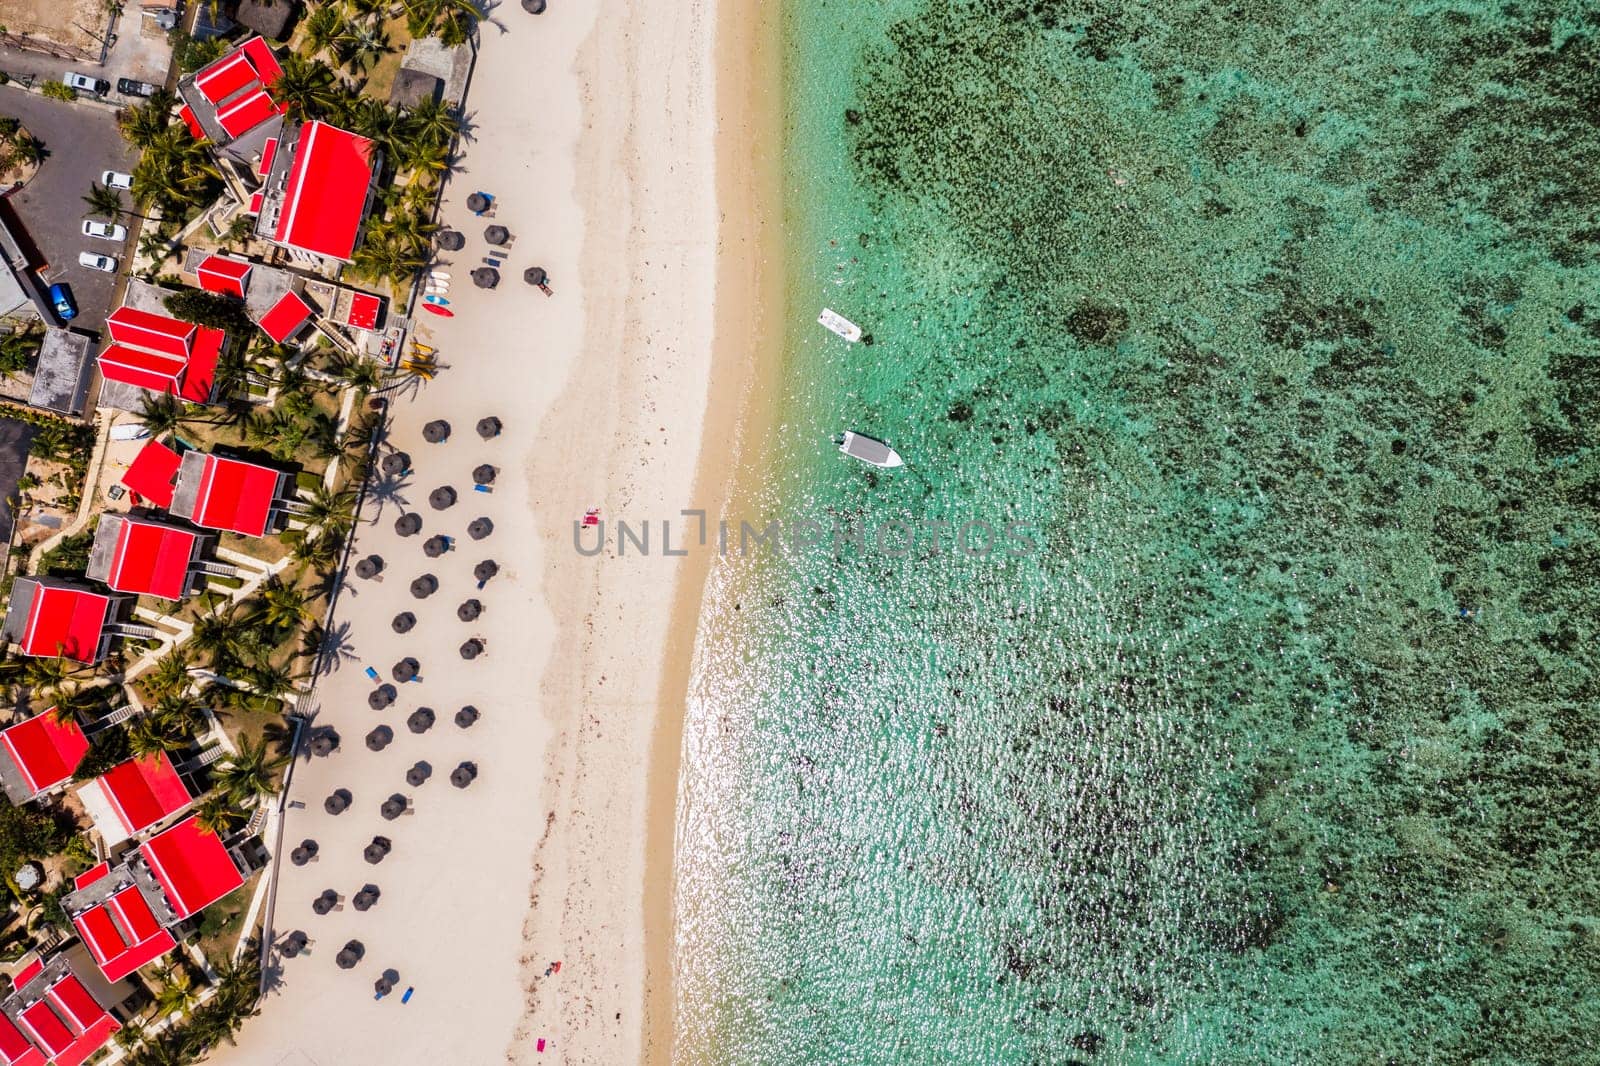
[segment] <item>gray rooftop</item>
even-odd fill
[[[177,477],[175,493],[168,513],[181,518],[192,519],[197,505],[199,491],[207,453],[194,450],[184,452]]]
[[[84,408],[92,364],[90,357],[91,338],[83,334],[55,327],[47,327],[41,347],[29,399],[30,405],[68,415],[79,415]]]
[[[106,583],[110,575],[111,566],[122,525],[127,520],[124,515],[107,512],[102,514],[98,524],[85,573],[85,577]]]

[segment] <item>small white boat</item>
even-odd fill
[[[896,468],[903,465],[903,460],[897,452],[882,441],[846,430],[840,443],[840,451],[844,454],[873,466],[883,468]]]
[[[429,274],[430,277],[436,279],[447,280],[451,277],[448,272],[440,270],[432,270]]]
[[[830,309],[824,308],[819,315],[818,322],[826,328],[850,342],[857,342],[863,337],[862,330],[857,325]]]

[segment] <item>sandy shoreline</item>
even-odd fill
[[[306,867],[281,866],[274,930],[311,936],[310,956],[286,960],[257,1020],[215,1058],[222,1063],[667,1062],[672,1054],[671,914],[673,817],[687,670],[709,554],[643,557],[575,552],[572,523],[589,507],[633,522],[672,520],[683,538],[682,508],[720,508],[766,303],[749,255],[777,232],[757,209],[761,186],[749,168],[757,70],[755,19],[709,2],[606,10],[563,4],[536,18],[508,9],[503,33],[487,22],[467,107],[473,135],[446,190],[441,219],[470,238],[447,268],[462,280],[449,293],[458,317],[424,325],[446,370],[394,406],[390,446],[410,453],[415,473],[403,488],[370,501],[357,532],[356,557],[376,552],[388,563],[382,582],[351,582],[338,610],[348,660],[319,686],[316,724],[339,730],[340,751],[297,767],[285,842],[316,839],[320,858]],[[490,293],[464,283],[486,248],[464,199],[479,188],[497,195],[494,219],[515,234],[504,282]],[[382,712],[367,708],[366,665],[382,673],[403,654],[421,658],[423,679]],[[501,468],[494,492],[435,513],[424,500],[438,483],[463,488],[481,461]],[[378,907],[314,916],[309,902],[330,886],[347,899],[366,882],[383,889]],[[371,981],[388,968],[417,993],[410,1003],[373,999]],[[347,938],[361,939],[368,954],[356,971],[338,971],[331,958]],[[394,838],[394,853],[377,867],[361,862],[361,847],[377,832]],[[409,795],[415,814],[384,823],[375,807],[393,791]],[[546,267],[557,295],[549,300],[519,282],[522,268]],[[424,444],[420,426],[432,417],[449,419],[456,431],[445,445]],[[426,560],[420,541],[438,531],[458,537],[458,551]],[[469,629],[488,642],[488,655],[464,664],[454,651]],[[475,761],[481,776],[467,791],[444,780],[460,760]],[[503,572],[479,592],[470,571],[479,558],[496,557]],[[422,537],[400,537],[392,519],[414,509],[425,517]],[[441,591],[423,602],[408,594],[412,577],[435,572]],[[321,808],[334,787],[355,793],[354,807],[336,818]],[[419,704],[433,707],[439,724],[418,736],[405,723]],[[505,420],[504,436],[485,443],[471,429],[487,413]],[[493,537],[475,544],[461,532],[479,514],[495,522]],[[458,622],[455,605],[473,595],[486,605],[477,624]],[[385,751],[369,752],[362,740],[379,723],[396,734]],[[406,787],[404,771],[420,758],[436,775],[425,786]],[[478,706],[484,718],[466,731],[450,721],[461,704]],[[402,609],[417,614],[418,628],[401,637],[388,623]],[[718,110],[732,99],[745,107],[718,138]]]

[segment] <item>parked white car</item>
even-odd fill
[[[117,271],[118,261],[115,257],[88,252],[80,252],[78,259],[80,265],[93,270],[110,273]]]
[[[61,81],[72,89],[98,95],[103,95],[109,92],[111,87],[110,82],[74,72],[66,72]]]
[[[125,241],[127,234],[127,230],[123,225],[86,219],[81,222],[81,231],[83,235],[117,242]]]
[[[114,189],[125,190],[131,190],[133,180],[130,174],[107,170],[102,173],[100,183]]]

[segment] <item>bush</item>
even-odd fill
[[[0,868],[8,877],[25,861],[45,858],[59,850],[70,836],[52,818],[33,807],[16,807],[0,796]]]
[[[181,73],[192,73],[221,56],[227,50],[227,42],[219,38],[203,41],[196,40],[180,29],[175,29],[169,32],[168,38],[173,48],[173,55]]]
[[[65,537],[51,549],[40,556],[34,568],[34,573],[44,575],[77,576],[85,572],[94,540],[93,530],[84,531]]]
[[[119,725],[104,730],[98,735],[73,772],[73,780],[86,781],[97,777],[132,757],[125,728]]]
[[[163,307],[176,318],[232,333],[238,336],[246,336],[254,329],[241,300],[193,288],[185,288],[163,298]]]
[[[76,101],[78,97],[77,91],[57,80],[48,80],[41,87],[42,94],[50,98],[67,101]]]

